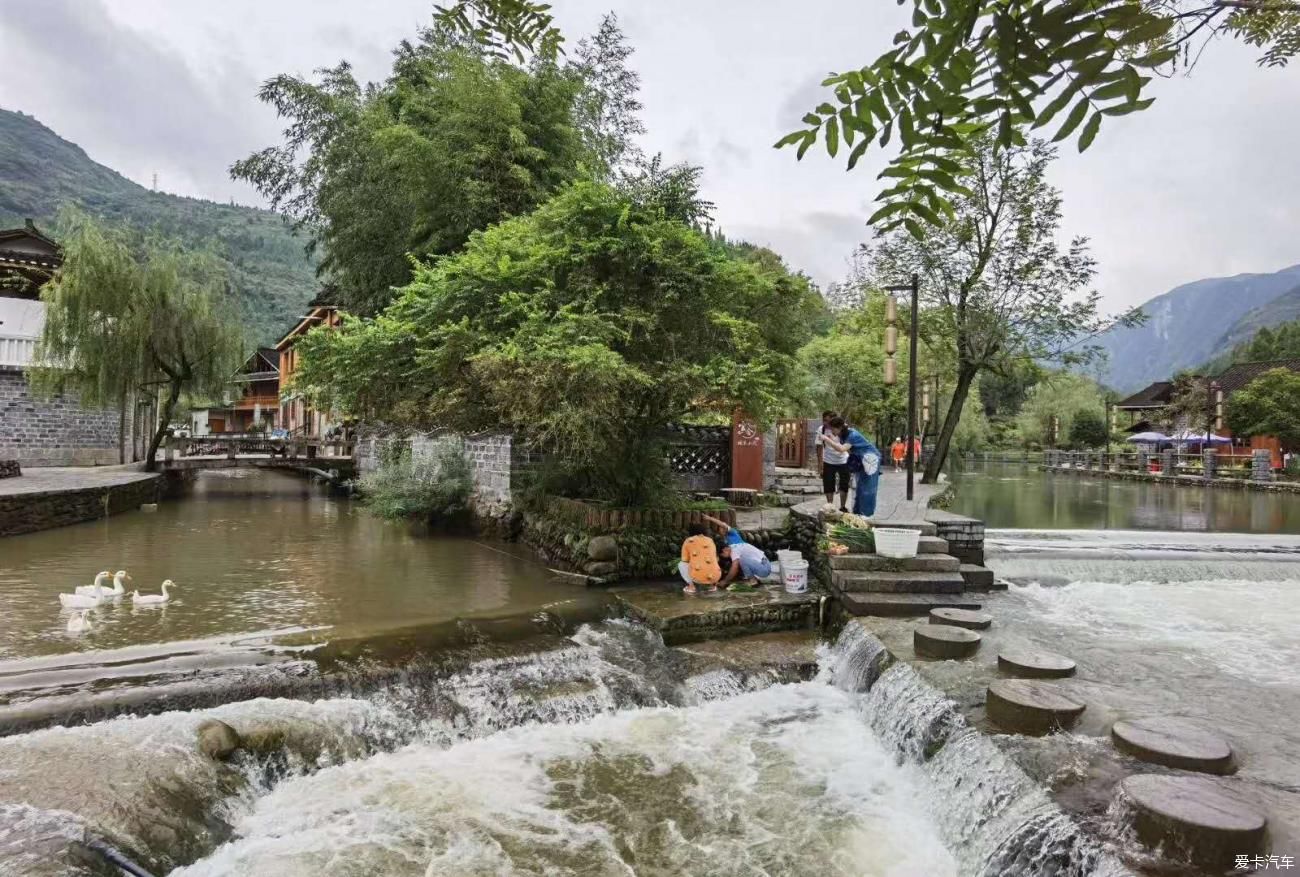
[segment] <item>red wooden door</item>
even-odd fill
[[[791,420],[779,420],[777,424],[777,438],[776,465],[780,467],[801,468],[805,465],[804,421],[797,419]]]

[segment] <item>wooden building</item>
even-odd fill
[[[1215,432],[1226,437],[1232,437],[1239,454],[1247,446],[1251,451],[1263,449],[1270,451],[1273,469],[1280,469],[1284,466],[1283,452],[1300,450],[1293,448],[1283,448],[1278,438],[1274,436],[1250,436],[1234,437],[1224,418],[1224,413],[1233,393],[1241,389],[1264,373],[1279,368],[1300,374],[1300,359],[1290,359],[1236,363],[1214,378],[1216,389],[1215,407],[1216,413]]]
[[[1115,418],[1113,428],[1122,429],[1130,433],[1158,430],[1158,425],[1163,422],[1163,411],[1171,401],[1174,385],[1172,381],[1157,381],[1128,397],[1116,403],[1113,407]]]
[[[192,414],[194,435],[202,435],[224,433],[246,433],[271,430],[279,425],[280,403],[280,383],[279,352],[273,347],[260,348],[249,357],[231,381],[232,399],[225,406],[195,409]]]
[[[299,321],[274,347],[279,354],[280,382],[280,426],[295,435],[323,437],[340,424],[340,418],[332,412],[314,409],[293,387],[293,378],[298,366],[298,354],[294,343],[316,326],[337,327],[342,321],[339,309],[330,302],[331,291],[327,288],[310,303],[307,312]]]

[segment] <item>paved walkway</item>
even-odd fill
[[[16,496],[35,493],[54,492],[120,485],[142,480],[160,477],[157,473],[143,473],[141,463],[116,466],[82,467],[40,467],[24,468],[20,477],[0,479],[0,496]]]
[[[918,473],[915,481],[912,501],[906,500],[906,473],[896,473],[891,470],[882,473],[877,495],[877,506],[873,521],[886,521],[893,523],[925,520],[930,499],[946,487],[946,483],[935,485],[922,484]],[[801,513],[810,514],[817,512],[824,504],[824,497],[817,497],[795,506]]]

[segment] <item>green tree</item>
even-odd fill
[[[1017,427],[1021,441],[1025,446],[1049,447],[1060,446],[1072,441],[1075,417],[1081,412],[1104,412],[1105,401],[1099,386],[1088,377],[1070,371],[1059,371],[1050,374],[1030,389],[1023,407],[1017,419]],[[1106,440],[1103,432],[1101,444]]]
[[[830,75],[822,82],[830,94],[802,118],[805,125],[776,144],[796,147],[800,158],[820,139],[833,159],[843,146],[850,170],[872,146],[899,149],[881,176],[887,185],[877,198],[884,203],[869,221],[886,231],[902,225],[919,238],[926,224],[936,226],[955,215],[957,200],[966,195],[962,178],[978,161],[980,137],[992,131],[1002,147],[1026,146],[1031,132],[1057,122],[1054,140],[1076,139],[1081,152],[1096,139],[1104,119],[1147,109],[1155,99],[1143,96],[1152,77],[1192,66],[1204,45],[1223,34],[1264,49],[1259,63],[1279,67],[1300,52],[1300,3],[1295,0],[1088,0],[911,0],[911,26],[894,34],[891,47],[862,67]],[[517,0],[463,0],[439,11],[443,19],[499,50],[554,52],[560,41],[546,4]]]
[[[316,82],[292,75],[278,75],[265,83],[258,95],[288,121],[282,144],[258,151],[231,167],[232,176],[252,183],[275,207],[291,216],[323,254],[321,270],[335,287],[338,303],[358,313],[375,313],[391,300],[392,289],[409,281],[412,269],[408,253],[423,258],[455,252],[473,231],[534,208],[596,161],[574,119],[574,102],[588,93],[578,72],[539,59],[525,69],[489,55],[472,43],[438,28],[424,29],[415,43],[404,41],[397,48],[391,76],[381,85],[360,86],[347,63],[319,72]],[[615,156],[619,147],[606,132],[601,141],[607,158]],[[594,113],[590,96],[584,106]]]
[[[1226,420],[1234,435],[1241,437],[1256,436],[1276,436],[1287,450],[1300,448],[1300,375],[1285,368],[1279,368],[1265,372],[1229,397],[1226,412]]]
[[[958,197],[953,218],[919,239],[902,230],[881,234],[867,249],[870,271],[881,287],[918,274],[924,305],[945,328],[940,337],[950,345],[947,358],[955,364],[955,384],[933,454],[927,463],[924,479],[931,484],[937,479],[975,378],[983,371],[1007,373],[1027,361],[1081,362],[1096,352],[1081,342],[1111,324],[1098,315],[1098,295],[1087,289],[1095,270],[1085,239],[1075,238],[1064,251],[1058,247],[1062,197],[1044,178],[1054,154],[1053,148],[1037,140],[1028,146],[999,149],[986,139],[971,173],[964,177],[967,194]]]
[[[650,500],[665,470],[659,441],[666,425],[697,413],[743,409],[762,420],[771,415],[787,395],[798,351],[820,302],[806,278],[791,274],[772,253],[719,243],[659,209],[651,197],[641,202],[600,183],[577,183],[534,211],[474,234],[462,253],[420,266],[399,299],[373,321],[351,320],[339,331],[310,333],[300,344],[303,360],[298,386],[311,397],[349,412],[412,425],[440,425],[464,432],[505,427],[578,477],[573,489],[635,505]]]
[[[633,52],[619,26],[617,16],[611,12],[604,16],[596,33],[579,41],[573,68],[583,84],[574,106],[574,120],[595,157],[599,178],[608,180],[638,164],[642,155],[635,139],[647,130],[638,115],[642,107],[638,97],[641,77],[626,64]]]
[[[46,365],[31,372],[38,391],[53,393],[75,388],[84,406],[117,401],[127,391],[155,392],[161,386],[158,425],[146,453],[146,470],[156,467],[156,454],[182,393],[219,395],[244,356],[240,326],[224,309],[224,279],[215,271],[210,257],[180,250],[176,245],[157,241],[132,242],[120,232],[104,228],[84,214],[70,217],[64,240],[64,263],[41,293],[47,312],[37,356]]]
[[[1079,450],[1100,448],[1106,444],[1108,436],[1108,430],[1103,412],[1090,408],[1085,408],[1075,412],[1071,420],[1069,431],[1069,443],[1072,448]]]
[[[1169,403],[1161,410],[1160,425],[1171,432],[1185,429],[1194,432],[1203,432],[1210,428],[1210,422],[1213,417],[1209,393],[1209,379],[1205,376],[1184,372],[1175,376]]]

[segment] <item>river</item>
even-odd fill
[[[953,875],[1119,875],[1128,866],[1175,874],[1133,845],[1108,806],[1119,778],[1148,768],[1116,754],[1106,733],[1117,718],[1157,714],[1185,715],[1230,738],[1242,765],[1231,786],[1270,816],[1275,852],[1292,853],[1300,842],[1300,648],[1292,624],[1300,603],[1300,530],[1291,498],[1097,482],[1009,469],[959,476],[956,510],[989,520],[988,562],[1011,586],[984,601],[997,620],[976,660],[897,662],[875,680],[879,646],[855,625],[821,647],[818,675],[810,680],[694,664],[637,625],[599,620],[505,646],[478,644],[457,659],[390,668],[369,654],[335,687],[316,686],[303,658],[325,643],[462,617],[536,613],[580,598],[583,590],[552,576],[523,549],[465,538],[431,537],[371,518],[360,507],[283,474],[201,475],[189,498],[142,513],[0,541],[0,584],[7,596],[0,633],[0,701],[16,709],[83,695],[118,697],[109,678],[145,653],[203,691],[218,643],[281,643],[267,631],[301,631],[293,647],[271,649],[281,683],[270,696],[256,688],[191,709],[182,698],[160,711],[0,736],[0,876],[143,874],[209,877],[492,875]],[[982,717],[983,688],[1003,642],[1066,651],[1081,667],[1069,685],[1089,708],[1075,732],[1039,739],[999,735]],[[93,613],[90,631],[69,634],[55,597],[100,569],[123,567],[151,591],[164,576],[181,584],[166,610],[133,610],[128,600]],[[221,765],[193,748],[198,722],[215,717],[270,745]],[[910,658],[911,621],[875,620],[868,625],[896,654]],[[162,691],[158,679],[141,679],[130,690]]]

